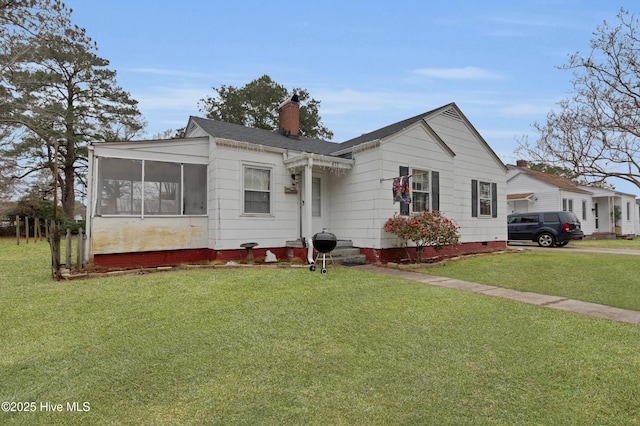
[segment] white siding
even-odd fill
[[[397,244],[395,236],[383,231],[384,222],[399,210],[399,204],[393,202],[391,180],[383,180],[399,176],[399,166],[408,166],[410,170],[417,169],[439,172],[439,210],[460,225],[461,242],[506,240],[506,209],[505,205],[506,183],[505,171],[499,163],[463,122],[445,117],[436,117],[433,122],[429,122],[445,142],[456,153],[454,158],[424,125],[416,124],[382,141],[380,147],[355,154],[355,168],[346,176],[334,176],[330,178],[332,190],[330,201],[331,230],[340,238],[352,239],[356,247],[389,248]],[[496,183],[499,198],[497,218],[471,218],[471,179]]]
[[[455,119],[440,114],[427,122],[451,149],[455,154],[453,161],[453,186],[452,190],[455,206],[454,213],[448,214],[446,205],[441,205],[441,209],[449,217],[453,218],[460,227],[461,242],[506,241],[507,237],[506,214],[506,172],[501,164],[464,121]],[[471,212],[471,180],[497,183],[498,209],[496,218],[472,217]],[[441,184],[443,179],[441,175]]]
[[[562,209],[562,202],[559,188],[528,176],[525,172],[511,170],[508,175],[508,193],[533,193],[532,202],[528,204],[528,209],[524,211],[512,209],[507,213],[524,212],[557,211]],[[522,208],[522,202],[517,205]]]
[[[285,194],[284,187],[291,185],[290,173],[283,164],[283,156],[279,153],[256,150],[255,151],[212,144],[210,169],[209,228],[209,247],[216,250],[239,249],[241,243],[256,242],[261,247],[283,247],[286,241],[296,239],[298,232],[297,194]],[[271,214],[243,214],[243,165],[268,168],[271,172]]]
[[[352,170],[344,175],[338,174],[328,174],[327,179],[328,186],[327,197],[327,210],[329,229],[340,239],[351,239],[355,246],[377,248],[380,235],[381,225],[379,221],[381,204],[380,195],[376,189],[380,183],[380,150],[376,148],[358,153],[354,156],[355,164]]]
[[[122,142],[100,143],[94,145],[95,156],[134,159],[142,159],[158,161],[166,161],[205,164],[208,157],[208,138],[191,138],[189,139],[145,141],[141,142]]]
[[[635,201],[635,196],[629,195],[621,195],[621,203],[622,217],[620,222],[621,230],[622,235],[635,235],[635,225],[636,221],[637,209]]]

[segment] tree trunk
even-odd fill
[[[75,170],[73,166],[65,166],[63,171],[64,175],[64,179],[61,179],[60,183],[62,195],[62,205],[63,211],[67,219],[71,221],[73,220],[75,213],[75,195],[74,186],[75,180]]]

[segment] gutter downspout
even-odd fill
[[[312,156],[309,156],[307,165],[305,167],[305,174],[304,178],[305,190],[305,198],[303,206],[303,212],[305,220],[305,235],[307,235],[307,259],[309,264],[314,264],[313,254],[312,233],[312,176],[313,160]]]

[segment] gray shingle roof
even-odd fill
[[[385,138],[394,134],[410,126],[439,111],[443,111],[456,105],[454,102],[389,125],[341,143],[330,142],[319,139],[305,138],[290,138],[277,132],[238,125],[215,120],[191,116],[189,120],[196,123],[206,132],[214,137],[263,145],[278,148],[331,156],[336,156],[337,152],[365,143]],[[349,154],[342,154],[341,156],[349,156]],[[491,150],[488,144],[487,149]]]
[[[274,131],[253,128],[214,120],[191,116],[189,120],[196,123],[206,132],[214,137],[257,144],[279,148],[325,155],[333,155],[332,153],[353,147],[363,143],[380,139],[394,134],[410,126],[436,111],[448,108],[454,104],[449,104],[373,131],[341,143],[330,142],[318,139],[306,138],[291,138]]]
[[[448,104],[448,105],[441,107],[435,109],[395,123],[362,135],[358,137],[348,140],[340,144],[340,149],[345,149],[367,142],[385,138],[386,137],[394,134],[420,121],[425,117],[433,113],[438,110],[447,108],[454,104]]]
[[[293,138],[285,136],[275,131],[270,131],[262,129],[258,129],[220,121],[192,116],[189,119],[199,125],[202,129],[213,137],[226,139],[285,149],[324,155],[329,155],[340,148],[340,144],[317,139],[307,138],[302,137],[298,138]]]

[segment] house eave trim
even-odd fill
[[[304,153],[291,158],[289,158],[284,160],[284,164],[288,169],[293,170],[302,168],[308,165],[309,159],[313,159],[313,166],[324,169],[337,170],[341,170],[346,171],[351,170],[354,164],[354,160],[327,156],[309,153]]]
[[[366,142],[344,149],[336,151],[331,153],[331,155],[338,156],[344,155],[349,153],[360,152],[378,147],[381,143],[380,139],[370,141]]]

